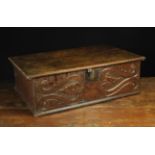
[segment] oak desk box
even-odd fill
[[[131,53],[121,49],[108,46],[92,46],[90,47],[86,47],[71,49],[57,51],[45,52],[34,54],[9,58],[14,67],[15,72],[16,88],[21,97],[27,104],[29,108],[35,116],[61,111],[77,107],[84,106],[121,97],[138,93],[140,89],[139,79],[140,77],[140,67],[141,61],[145,59],[144,57]]]

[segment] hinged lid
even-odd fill
[[[71,49],[61,50],[57,51],[45,52],[34,54],[18,56],[9,58],[9,59],[15,67],[25,75],[27,79],[35,78],[43,76],[55,74],[68,72],[98,67],[107,66],[109,65],[123,63],[132,61],[143,60],[146,58],[142,56],[141,56],[128,52],[125,50],[108,46],[92,46],[90,47],[86,47]]]

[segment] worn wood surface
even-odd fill
[[[82,71],[66,73],[48,76],[31,80],[27,80],[20,72],[16,72],[16,89],[18,93],[28,106],[35,116],[38,116],[65,110],[83,106],[97,103],[98,102],[110,100],[114,98],[118,98],[123,96],[127,96],[138,93],[139,91],[140,66],[140,62],[136,61],[137,62],[132,62],[100,68],[94,69],[93,70],[96,74],[94,79],[90,79],[85,75],[89,74],[85,71]]]
[[[57,73],[61,73],[80,70],[82,69],[86,69],[96,67],[107,66],[112,64],[116,64],[126,62],[140,60],[144,60],[144,57],[131,53],[125,50],[108,46],[94,46],[90,47],[84,47],[72,49],[61,50],[59,51],[45,52],[34,54],[20,56],[14,57],[9,59],[15,67],[16,68],[24,74],[29,79],[41,76],[54,74]]]
[[[143,78],[141,81],[141,93],[137,95],[122,98],[115,100],[94,105],[80,108],[59,113],[35,118],[27,109],[25,105],[16,94],[13,89],[12,85],[6,84],[8,85],[1,84],[0,87],[0,126],[155,126],[155,77],[153,78]]]
[[[144,57],[129,52],[125,50],[113,47],[107,46],[91,46],[89,47],[85,47],[49,52],[45,52],[34,54],[21,56],[17,56],[9,59],[12,63],[14,65],[16,89],[18,93],[25,102],[34,115],[37,116],[43,115],[48,113],[52,113],[69,109],[99,102],[133,94],[138,93],[139,91],[140,64]]]

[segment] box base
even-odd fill
[[[75,105],[73,105],[66,107],[55,109],[42,112],[33,113],[33,114],[35,117],[44,115],[51,114],[64,111],[71,109],[79,108],[82,107],[95,104],[99,104],[100,102],[104,102],[109,101],[115,99],[117,99],[123,97],[133,95],[135,95],[141,92],[139,91],[134,91],[136,92],[132,92],[128,93],[115,96],[105,98],[101,99],[100,99],[93,101],[88,102]]]

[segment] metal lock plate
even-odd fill
[[[86,80],[90,81],[94,81],[98,80],[98,71],[95,69],[90,69],[92,68],[88,69],[87,68],[86,75]]]

